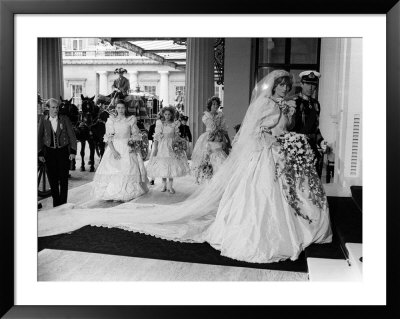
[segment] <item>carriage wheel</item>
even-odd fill
[[[148,156],[149,150],[148,132],[147,130],[142,130],[141,132],[142,136],[141,151],[141,155],[143,160],[146,160]]]
[[[51,195],[50,182],[49,184],[47,168],[45,163],[41,162],[39,162],[38,169],[38,195],[42,197],[46,197],[50,195]]]

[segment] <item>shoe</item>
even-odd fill
[[[169,193],[174,194],[175,194],[175,191],[172,186],[172,183],[168,183],[168,189]]]
[[[166,192],[167,189],[166,184],[164,184],[161,190],[161,192]]]

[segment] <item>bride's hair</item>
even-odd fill
[[[276,93],[275,92],[275,88],[280,84],[286,84],[289,88],[289,92],[292,88],[293,82],[292,83],[292,78],[289,76],[282,76],[277,78],[276,78],[274,82],[272,90],[272,94]]]

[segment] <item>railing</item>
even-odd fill
[[[91,57],[106,57],[125,56],[129,56],[131,55],[129,51],[117,50],[106,50],[102,51],[92,50],[86,51],[88,50],[64,50],[63,52],[63,56],[66,57],[74,56]]]

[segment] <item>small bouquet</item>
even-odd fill
[[[175,138],[172,144],[172,148],[175,154],[175,155],[178,159],[183,157],[186,153],[187,147],[187,141],[184,139],[180,137],[176,137],[178,138]]]
[[[209,155],[206,155],[206,156],[200,164],[198,168],[197,166],[195,177],[196,177],[196,182],[197,184],[201,184],[203,182],[212,178],[213,174],[213,168],[211,164]]]
[[[129,152],[134,153],[141,153],[142,143],[142,141],[141,140],[137,140],[129,139],[128,141],[128,145],[130,148]]]
[[[325,193],[315,169],[316,158],[306,138],[303,134],[299,134],[291,132],[276,137],[277,142],[280,147],[279,154],[283,157],[284,161],[276,163],[275,172],[276,180],[283,175],[285,177],[285,181],[288,187],[285,187],[286,197],[290,206],[295,210],[295,214],[305,219],[310,223],[312,222],[309,217],[301,213],[299,205],[300,200],[297,194],[297,187],[299,187],[301,191],[304,191],[304,182],[307,178],[309,189],[309,198],[313,204],[320,208],[327,205]]]

